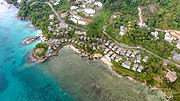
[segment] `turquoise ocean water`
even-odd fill
[[[26,64],[26,59],[28,52],[39,42],[36,42],[30,45],[25,46],[21,46],[20,44],[23,39],[28,36],[33,36],[37,35],[41,33],[41,31],[29,27],[27,26],[31,23],[26,21],[21,21],[16,18],[16,15],[18,11],[16,8],[11,6],[10,8],[1,4],[0,5],[0,101],[73,101],[72,97],[71,97],[66,93],[62,91],[61,92],[61,88],[58,85],[55,79],[49,75],[43,72],[43,71],[40,65],[36,69],[36,65],[31,64],[31,69],[29,64]]]

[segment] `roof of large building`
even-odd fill
[[[179,62],[180,62],[180,54],[174,54],[173,57],[173,59]]]

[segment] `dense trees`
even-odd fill
[[[160,39],[156,40],[152,40],[155,38],[149,33],[155,30],[153,29],[155,28],[170,29],[179,29],[180,19],[179,15],[180,9],[179,4],[180,6],[180,1],[174,0],[124,0],[107,0],[104,4],[104,9],[107,10],[107,9],[111,12],[118,12],[121,14],[113,21],[109,22],[108,26],[107,27],[107,31],[109,35],[120,42],[123,42],[130,45],[135,46],[140,45],[165,58],[171,56],[171,51],[176,48],[163,40],[163,35],[161,34],[159,35]],[[143,19],[146,24],[152,29],[150,31],[146,28],[141,28],[137,25],[138,19],[139,21],[138,12],[138,6],[142,6],[143,15]],[[126,27],[128,29],[126,33],[122,38],[119,34],[119,30],[115,30],[118,28],[117,25],[118,23],[118,26],[122,25]],[[168,7],[164,6],[168,4]],[[131,26],[128,25],[130,24]]]
[[[143,9],[143,14],[145,18],[144,19],[147,24],[151,27],[153,27],[165,29],[180,29],[180,1],[178,0],[102,0],[100,1],[105,2],[104,5],[104,6],[106,9],[110,9],[111,11],[116,12],[116,11],[121,12],[123,16],[120,17],[123,19],[129,18],[127,19],[130,20],[136,20],[137,22],[137,7],[140,6],[147,9],[145,9]],[[154,7],[158,9],[153,12],[154,11],[149,9],[154,9]],[[156,5],[151,5],[154,4]],[[148,9],[146,8],[150,8]]]
[[[96,37],[94,36],[98,37],[102,36],[102,34],[103,26],[108,23],[109,17],[111,13],[110,11],[106,10],[101,10],[103,11],[99,11],[101,12],[95,17],[93,22],[88,25],[88,36],[92,37]]]
[[[46,4],[42,2],[37,1],[33,0],[35,1],[31,0],[33,1],[25,1],[21,3],[21,7],[19,12],[18,15],[22,17],[27,17],[31,18],[32,22],[35,26],[39,28],[44,29],[44,26],[48,26],[49,25],[48,21],[49,17],[49,14],[51,10],[49,6]]]

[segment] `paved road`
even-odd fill
[[[48,4],[51,8],[54,13],[57,17],[59,21],[65,23],[63,20],[54,9],[52,5],[48,2],[45,3]],[[84,31],[86,31],[88,30],[83,28],[70,24],[67,25],[70,26]]]
[[[173,62],[171,60],[165,59],[154,53],[140,46],[134,47],[135,46],[130,46],[126,44],[117,42],[116,40],[112,38],[109,34],[107,34],[106,30],[106,26],[104,26],[103,29],[103,34],[104,34],[110,38],[112,40],[118,45],[125,48],[132,49],[138,49],[143,50],[147,52],[152,55],[153,55],[158,58],[169,63],[174,65],[178,68],[180,68],[180,65]]]
[[[61,23],[63,20],[62,19],[57,13],[54,9],[52,5],[48,2],[46,2],[51,8],[52,10],[55,14]]]

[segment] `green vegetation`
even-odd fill
[[[88,25],[88,30],[87,35],[90,37],[98,37],[102,36],[103,26],[108,23],[111,12],[108,10],[102,9],[104,10],[101,10],[97,16],[93,19],[94,21]]]
[[[48,46],[46,44],[38,43],[35,48],[34,50],[37,57],[38,56],[45,56],[46,53],[48,49]]]
[[[173,89],[174,94],[173,92],[174,96],[173,95],[174,99],[172,100],[177,101],[179,101],[180,97],[180,69],[177,69],[175,66],[174,70],[175,69],[176,72],[177,70],[177,75],[178,79],[174,82],[173,83],[169,82],[167,82],[169,85],[169,89],[170,87],[172,91]]]
[[[128,28],[131,30],[128,30],[126,34],[123,37],[123,42],[127,43],[128,44],[136,46],[138,45],[142,46],[147,49],[153,52],[154,53],[155,53],[164,58],[167,58],[171,56],[172,54],[171,55],[172,50],[176,49],[176,47],[167,42],[162,38],[156,39],[158,40],[153,40],[154,38],[155,37],[150,34],[153,31],[149,30],[145,29],[147,28],[141,28],[137,26],[136,28]]]
[[[175,29],[180,30],[180,2],[179,0],[160,0],[159,2],[157,1],[155,5],[152,5],[150,6],[157,7],[157,10],[151,10],[150,7],[145,6],[143,10],[144,13],[143,14],[145,18],[145,22],[149,25],[147,26],[154,27],[162,29]]]
[[[143,12],[143,14],[145,18],[145,22],[149,25],[147,26],[154,27],[164,29],[180,29],[180,1],[178,0],[100,0],[105,3],[105,8],[110,10],[114,12],[120,12],[122,13],[120,17],[122,23],[126,23],[128,21],[133,21],[137,22],[137,17],[138,19],[137,12],[138,14],[137,8],[138,6],[142,6],[144,14]]]
[[[24,1],[21,3],[21,7],[19,12],[18,13],[18,14],[20,17],[29,18],[31,19],[33,25],[35,25],[35,27],[40,28],[42,29],[43,33],[47,33],[47,27],[49,24],[49,20],[48,22],[49,16],[50,12],[51,14],[51,9],[48,5],[41,1],[47,1],[45,0],[32,0],[30,1]]]
[[[56,11],[57,10],[61,12],[64,12],[68,10],[70,6],[68,0],[62,0],[58,5],[54,5],[53,7]]]
[[[48,46],[46,44],[38,43],[35,48],[35,49],[40,48],[44,48],[46,51],[48,48]]]

